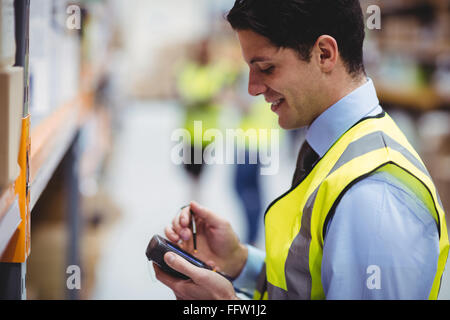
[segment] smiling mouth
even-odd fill
[[[282,98],[272,103],[271,108],[272,111],[275,112],[278,110],[285,100],[286,99]]]

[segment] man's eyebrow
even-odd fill
[[[269,58],[261,56],[256,56],[258,57],[253,57],[255,58],[251,59],[250,64],[251,65],[255,63],[256,62],[262,62],[267,60],[271,60]]]

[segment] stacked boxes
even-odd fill
[[[23,69],[19,67],[6,67],[0,70],[0,188],[6,187],[16,179],[20,173],[20,169],[18,165],[18,159],[20,140],[23,97]]]
[[[12,66],[15,62],[15,54],[16,50],[15,43],[15,36],[14,9],[13,0],[0,0],[0,69],[4,66]]]
[[[49,75],[51,59],[50,60],[51,50],[50,44],[52,37],[51,23],[52,11],[52,0],[33,0],[30,4],[30,62],[29,66],[30,74],[30,109],[32,113],[34,125],[38,123],[40,119],[48,115],[50,107],[50,79]]]
[[[13,0],[0,0],[0,189],[10,185],[18,177],[20,170],[18,163],[18,158],[20,141],[21,123],[23,108],[23,83],[24,79],[23,68],[11,66],[15,63],[15,36],[14,11]]]
[[[70,2],[66,0],[32,0],[30,7],[30,97],[30,112],[33,118],[33,126],[37,125],[59,107],[75,98],[79,91],[80,49],[78,30],[71,30],[65,25],[70,16],[66,11]]]

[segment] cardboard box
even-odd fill
[[[67,226],[61,222],[57,223],[52,222],[40,224],[38,228],[33,228],[32,247],[31,254],[27,263],[27,276],[26,274],[27,298],[30,300],[62,300],[66,298],[66,280],[68,276],[66,273],[67,265],[66,259],[67,237]]]
[[[83,289],[81,293],[81,299],[90,299],[95,288],[97,280],[96,274],[102,270],[98,271],[99,263],[102,258],[102,253],[108,246],[108,238],[114,227],[121,217],[121,211],[115,202],[106,193],[100,192],[97,195],[89,197],[82,197],[82,213],[84,224],[81,246],[81,259],[83,266]]]
[[[50,71],[53,66],[51,58],[52,54],[51,40],[52,38],[51,34],[52,30],[51,24],[52,22],[52,0],[33,0],[30,4],[30,24],[29,28],[30,32],[29,45],[29,61],[30,83],[30,111],[33,116],[33,124],[38,123],[40,119],[45,117],[51,112],[50,97],[51,92],[50,79]]]
[[[36,221],[32,226],[32,249],[27,265],[27,297],[31,300],[59,300],[67,298],[67,280],[70,275],[66,273],[68,266],[67,260],[68,246],[68,227],[65,221],[48,219],[48,214],[44,217],[38,215],[43,211],[35,212],[36,217],[42,221]],[[81,289],[78,293],[80,299],[90,299],[95,288],[97,271],[103,250],[108,246],[107,239],[121,215],[120,210],[111,198],[107,194],[100,193],[92,197],[82,197],[81,202],[81,215],[82,225],[79,236],[79,245],[81,281]],[[47,203],[45,207],[40,207],[40,210],[58,211],[62,204]],[[61,195],[53,193],[54,201],[63,201]]]
[[[13,66],[15,62],[16,45],[15,42],[15,25],[14,4],[14,0],[0,0],[0,69],[7,66]]]
[[[20,142],[21,126],[21,122],[23,110],[23,96],[24,92],[23,83],[23,68],[19,67],[8,67],[0,71],[0,188],[6,187],[18,177],[20,170],[18,163],[18,158]]]

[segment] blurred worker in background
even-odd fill
[[[196,200],[198,194],[199,181],[204,167],[203,153],[205,149],[212,141],[205,140],[202,133],[209,129],[218,128],[219,124],[220,107],[219,96],[221,92],[230,81],[228,74],[221,64],[212,61],[211,52],[211,43],[209,38],[204,38],[194,50],[194,56],[192,60],[186,62],[181,69],[177,81],[177,89],[180,101],[185,110],[184,127],[190,134],[191,139],[189,149],[191,154],[184,154],[184,167],[191,178],[193,182],[191,197]],[[200,136],[195,133],[195,123],[201,123],[202,132]]]
[[[372,80],[366,76],[363,60],[364,20],[359,0],[237,0],[227,18],[238,35],[244,59],[250,67],[249,92],[252,96],[263,95],[275,113],[282,128],[293,129],[307,126],[306,142],[301,147],[291,189],[271,203],[265,214],[265,252],[242,244],[226,220],[194,202],[189,206],[196,216],[197,228],[198,257],[211,263],[234,280],[233,284],[217,273],[196,267],[175,254],[167,253],[164,260],[176,270],[190,277],[189,281],[173,278],[156,267],[157,278],[172,289],[179,299],[236,299],[234,287],[254,292],[255,299],[437,299],[449,249],[449,244],[444,210],[433,182],[421,159],[398,127],[380,105]],[[185,208],[166,230],[166,236],[172,241],[183,240],[182,247],[193,252],[189,208]]]
[[[263,198],[260,182],[260,167],[259,148],[264,147],[270,150],[270,144],[272,140],[270,136],[271,129],[279,129],[276,117],[270,110],[270,105],[261,97],[251,102],[245,101],[240,103],[240,107],[242,115],[240,123],[240,128],[245,136],[245,150],[238,150],[237,154],[243,153],[245,161],[242,163],[236,160],[236,165],[234,183],[236,193],[244,208],[247,224],[247,234],[246,243],[255,246],[258,238],[258,234],[263,208]],[[269,135],[264,146],[260,142],[259,130],[266,130]],[[252,136],[255,137],[254,141],[248,141]]]

